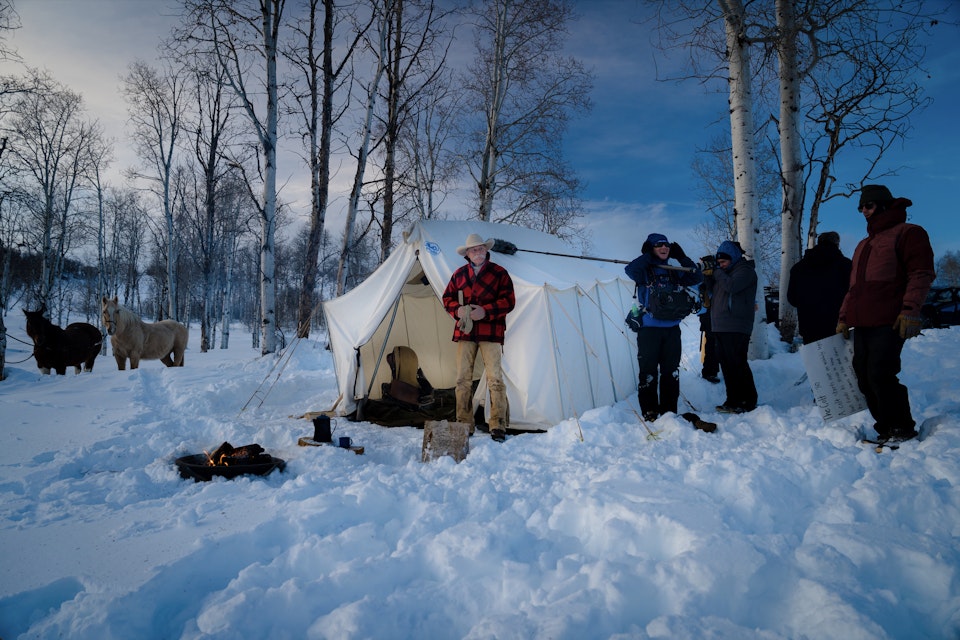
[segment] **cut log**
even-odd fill
[[[429,462],[446,455],[453,457],[455,461],[459,462],[466,458],[469,452],[470,425],[466,423],[443,421],[427,421],[424,426],[424,431],[422,449],[422,462]]]

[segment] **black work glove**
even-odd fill
[[[668,257],[676,259],[678,261],[687,257],[685,253],[679,244],[675,242],[670,244],[670,253]]]

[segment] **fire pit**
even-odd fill
[[[267,455],[258,443],[235,448],[226,441],[211,454],[205,453],[180,457],[175,461],[181,477],[198,481],[209,481],[215,476],[227,478],[233,478],[240,475],[251,474],[261,476],[266,475],[275,469],[284,470],[285,464],[284,460]]]

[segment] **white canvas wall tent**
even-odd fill
[[[491,252],[491,259],[509,271],[515,287],[516,307],[507,317],[503,364],[509,406],[511,430],[533,430],[547,428],[590,409],[630,398],[636,393],[637,371],[635,335],[626,328],[622,319],[632,303],[633,286],[620,265],[578,258],[519,251],[513,255]],[[570,255],[570,249],[555,236],[516,226],[475,221],[419,221],[404,232],[402,242],[382,265],[354,290],[323,304],[340,394],[334,413],[356,418],[357,407],[381,398],[381,385],[390,381],[392,375],[384,357],[400,345],[414,350],[424,375],[436,389],[453,389],[456,381],[456,344],[452,340],[454,321],[441,305],[441,296],[454,270],[465,262],[456,250],[470,233],[508,241],[520,249]],[[481,379],[474,404],[483,406],[486,388]],[[483,378],[480,357],[474,379]]]

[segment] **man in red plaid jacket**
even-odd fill
[[[499,442],[505,440],[507,399],[501,364],[507,314],[515,307],[515,295],[512,281],[506,269],[488,260],[495,239],[484,240],[477,234],[470,234],[463,245],[456,250],[458,254],[465,257],[467,263],[454,272],[443,294],[443,304],[448,313],[457,320],[452,339],[458,343],[457,356],[457,421],[471,424],[471,435],[474,431],[472,392],[474,364],[478,350],[482,356],[490,398],[489,423],[491,437]]]

